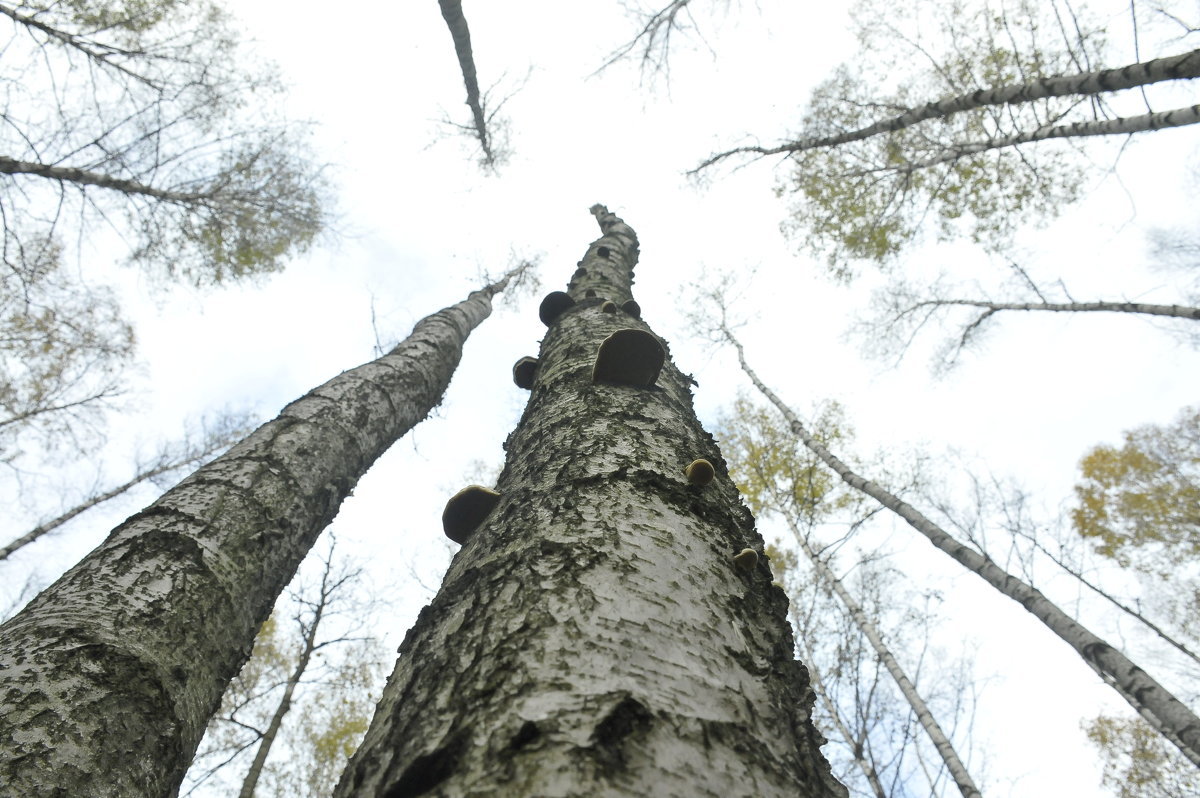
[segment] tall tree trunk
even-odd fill
[[[438,0],[442,15],[451,33],[467,93],[467,104],[471,112],[476,137],[483,153],[485,165],[492,165],[495,161],[495,156],[484,110],[474,61],[469,29],[462,9],[461,0]]]
[[[762,382],[747,363],[741,345],[727,328],[722,327],[723,334],[736,348],[741,366],[756,387],[784,416],[793,432],[850,486],[875,499],[902,518],[938,548],[1005,595],[1019,603],[1074,649],[1088,665],[1130,703],[1134,710],[1153,718],[1153,725],[1193,763],[1200,765],[1200,718],[1126,656],[1071,617],[1035,588],[1007,572],[990,559],[958,541],[915,508],[873,482],[858,475],[811,435],[791,409]]]
[[[397,439],[425,417],[442,396],[459,361],[464,340],[490,313],[491,297],[506,286],[512,273],[458,303],[420,321],[408,337],[384,357],[339,375],[283,409],[281,414],[116,528],[106,541],[0,628],[0,782],[11,795],[41,796],[84,795],[105,798],[157,797],[174,794],[229,680],[245,661],[275,599],[362,474]]]
[[[981,794],[950,740],[939,725],[918,691],[884,641],[878,630],[865,613],[862,607],[846,589],[825,561],[814,551],[806,538],[789,518],[788,522],[801,548],[812,564],[820,577],[833,591],[846,607],[861,633],[867,638],[875,652],[894,680],[936,749],[959,790],[964,798],[981,798]]]
[[[618,330],[650,331],[629,301],[638,245],[634,231],[602,206],[593,207],[604,236],[592,244],[568,288],[574,304],[549,321],[525,414],[506,444],[508,459],[498,482],[499,502],[452,561],[439,593],[410,630],[370,728],[334,793],[344,798],[483,795],[594,796],[844,796],[817,747],[823,741],[811,723],[812,694],[804,666],[793,660],[785,594],[773,584],[764,560],[742,571],[730,559],[735,552],[763,546],[714,443],[695,418],[687,378],[668,360],[651,388],[592,381],[599,345]],[[698,457],[715,464],[717,477],[705,486],[689,484],[683,468]]]

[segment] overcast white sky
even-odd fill
[[[950,449],[995,474],[1020,478],[1051,510],[1067,499],[1081,453],[1135,425],[1168,422],[1200,389],[1200,356],[1158,325],[1131,317],[1006,318],[979,352],[948,378],[935,382],[919,353],[894,369],[864,359],[843,331],[865,301],[871,280],[850,289],[835,287],[778,232],[786,207],[771,193],[777,176],[764,162],[695,189],[681,174],[709,152],[757,134],[767,141],[787,131],[813,85],[851,50],[840,4],[762,0],[714,17],[696,3],[710,51],[692,38],[674,55],[670,90],[642,87],[629,67],[587,77],[632,30],[616,2],[465,3],[482,84],[526,85],[507,105],[516,156],[498,177],[484,177],[456,140],[438,141],[440,116],[466,119],[461,75],[436,2],[381,4],[346,14],[307,0],[242,0],[235,9],[262,54],[277,61],[291,87],[290,113],[317,121],[316,141],[338,187],[345,236],[260,285],[198,295],[184,290],[150,300],[140,277],[128,271],[117,274],[137,314],[147,394],[136,422],[114,424],[120,441],[103,459],[115,477],[132,438],[172,433],[185,416],[224,406],[253,407],[266,417],[330,376],[372,357],[371,306],[384,340],[405,336],[416,319],[460,299],[507,263],[510,251],[544,254],[541,292],[499,310],[473,337],[443,406],[368,473],[334,525],[349,549],[370,561],[374,583],[395,600],[395,617],[385,632],[397,641],[428,595],[409,576],[414,560],[433,584],[447,552],[439,521],[445,498],[464,484],[475,460],[494,467],[527,396],[510,382],[511,362],[535,351],[543,330],[535,310],[542,294],[562,288],[597,229],[587,207],[604,202],[639,232],[643,251],[634,286],[646,320],[669,342],[679,367],[697,376],[697,409],[708,426],[744,382],[731,356],[696,339],[683,319],[684,287],[703,271],[740,277],[746,350],[763,378],[800,411],[827,397],[842,402],[858,435],[858,452],[922,449],[940,460]],[[1098,767],[1080,732],[1080,720],[1118,703],[1074,654],[1017,606],[954,568],[913,534],[914,583],[942,586],[952,613],[945,639],[979,640],[979,675],[989,676],[974,729],[984,738],[992,795],[1100,795]],[[1175,299],[1166,276],[1145,270],[1142,233],[1153,225],[1196,222],[1184,181],[1186,163],[1197,163],[1195,128],[1134,140],[1115,177],[1096,183],[1086,201],[1048,229],[1021,239],[1042,274],[1062,276],[1076,297]],[[111,525],[153,496],[147,493],[76,524],[52,543],[14,557],[7,573],[50,579],[101,540]],[[917,252],[921,269],[981,269],[978,255],[964,246]],[[1116,16],[1110,34],[1120,57],[1133,58]]]

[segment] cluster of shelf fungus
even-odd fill
[[[603,341],[598,349],[592,372],[592,383],[606,383],[645,389],[654,385],[665,361],[665,351],[659,339],[651,333],[637,328],[626,328],[614,332]],[[501,494],[487,487],[472,484],[449,498],[442,517],[445,535],[459,545],[464,545],[501,500]],[[565,311],[577,303],[566,293],[557,290],[546,297],[539,308],[539,318],[549,327]],[[512,370],[514,383],[523,390],[532,390],[539,362],[537,358],[525,355],[515,363]],[[715,468],[707,459],[695,459],[684,467],[683,472],[688,484],[703,487],[715,478]],[[640,319],[641,309],[637,302],[631,299],[619,305],[606,299],[599,305],[602,312],[615,314],[619,310],[636,319]],[[758,560],[758,553],[747,547],[730,558],[735,568],[742,573],[754,570]],[[590,289],[584,293],[586,298],[595,298],[595,291]],[[606,247],[599,247],[598,255],[607,257]]]

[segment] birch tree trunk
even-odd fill
[[[116,528],[107,540],[0,628],[0,783],[9,795],[132,798],[174,794],[229,680],[244,663],[275,599],[359,478],[391,444],[421,420],[441,398],[460,359],[463,341],[490,314],[490,298],[505,287],[515,271],[464,300],[420,321],[406,340],[381,358],[341,374],[283,409],[282,413]]]
[[[751,154],[758,156],[799,152],[826,147],[832,147],[906,129],[927,120],[943,119],[957,113],[998,105],[1015,105],[1045,98],[1094,95],[1150,85],[1160,82],[1200,77],[1200,49],[1186,53],[1132,64],[1117,68],[1043,78],[1020,84],[980,90],[940,99],[908,110],[894,117],[854,130],[827,136],[815,136],[784,143],[775,147],[748,146],[731,149],[711,156],[691,172],[698,172],[734,155]]]
[[[780,410],[797,436],[849,485],[875,499],[902,518],[938,548],[1005,595],[1019,603],[1078,653],[1085,663],[1118,692],[1137,712],[1145,717],[1193,763],[1200,766],[1200,718],[1159,683],[1122,653],[1072,618],[1037,589],[1006,571],[990,559],[958,541],[915,508],[875,483],[860,476],[812,436],[792,410],[762,382],[747,363],[741,345],[727,328],[722,326],[722,333],[736,348],[741,366],[758,390]]]
[[[466,102],[471,112],[474,132],[483,154],[483,163],[487,166],[494,165],[496,158],[488,125],[488,119],[483,107],[476,68],[473,57],[469,28],[462,9],[461,0],[438,0],[441,12],[451,34],[467,94]]]
[[[937,722],[914,684],[902,668],[861,606],[847,590],[825,561],[821,559],[794,523],[789,519],[788,523],[799,545],[821,578],[835,593],[850,613],[859,630],[868,641],[894,680],[945,764],[963,798],[981,798],[981,794],[950,740]]]
[[[823,740],[811,723],[812,694],[804,666],[793,660],[785,594],[773,584],[764,560],[743,571],[730,562],[734,553],[763,546],[714,443],[695,418],[687,378],[668,360],[650,388],[592,381],[599,344],[618,330],[649,331],[629,293],[639,246],[634,231],[600,205],[594,208],[603,236],[592,244],[568,288],[573,304],[549,322],[526,411],[506,444],[507,462],[498,482],[499,502],[454,558],[438,594],[409,631],[368,733],[333,794],[342,798],[421,796],[684,796],[702,798],[845,796],[818,749]],[[716,479],[705,486],[689,484],[683,468],[698,457],[715,464]]]

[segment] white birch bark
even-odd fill
[[[1130,659],[1067,614],[1035,588],[999,567],[992,560],[958,541],[913,507],[875,483],[858,475],[811,435],[797,416],[758,377],[747,363],[742,346],[727,328],[722,327],[723,334],[737,350],[740,364],[757,389],[783,414],[793,432],[849,485],[875,499],[902,518],[937,547],[1005,595],[1019,603],[1076,651],[1087,664],[1119,693],[1140,714],[1149,713],[1153,724],[1194,763],[1200,766],[1200,718]]]
[[[910,312],[920,308],[950,306],[975,307],[985,309],[990,314],[1002,311],[1094,312],[1115,312],[1154,315],[1195,320],[1200,320],[1200,307],[1180,305],[1167,305],[1137,302],[1100,301],[1056,303],[1052,302],[1003,302],[984,300],[950,299],[931,299],[915,303],[904,312]]]
[[[424,418],[442,396],[457,365],[466,336],[490,314],[490,298],[505,287],[513,274],[420,321],[408,338],[383,357],[339,375],[283,409],[279,415],[116,528],[106,541],[0,628],[0,783],[8,796],[160,797],[174,794],[229,680],[245,661],[275,599],[362,474],[399,437]]]
[[[594,207],[604,235],[590,247],[567,291],[576,303],[553,321],[539,351],[538,368],[525,414],[507,442],[508,460],[496,487],[503,497],[455,557],[438,594],[409,632],[366,737],[334,793],[342,798],[398,798],[402,796],[610,796],[720,798],[845,796],[817,747],[823,741],[810,722],[812,694],[804,666],[793,660],[786,596],[772,581],[764,560],[747,573],[733,567],[731,554],[763,545],[710,436],[695,420],[687,378],[668,360],[654,387],[592,383],[592,369],[600,343],[616,330],[650,328],[622,311],[604,312],[603,302],[628,302],[638,242],[631,229],[601,206]],[[714,463],[718,476],[707,486],[688,485],[682,469],[697,457]]]
[[[846,589],[824,560],[819,557],[790,518],[788,522],[801,548],[820,576],[831,588],[845,606],[862,634],[867,638],[875,652],[894,680],[939,754],[956,785],[964,798],[982,798],[981,794],[950,740],[938,723],[914,684],[900,665],[875,626],[867,616],[860,605]]]
[[[1195,124],[1200,122],[1200,104],[1161,112],[1143,114],[1138,116],[1046,126],[1024,133],[998,137],[976,142],[953,143],[948,145],[942,154],[918,162],[845,173],[836,177],[854,177],[883,172],[910,174],[919,170],[945,163],[949,163],[983,152],[1051,139],[1119,135],[1124,135]]]
[[[855,130],[828,136],[815,136],[785,143],[775,147],[741,147],[715,154],[692,171],[697,172],[734,155],[749,154],[760,156],[798,152],[841,145],[908,128],[927,120],[947,118],[953,114],[997,105],[1015,105],[1048,98],[1098,94],[1139,87],[1166,81],[1200,77],[1200,49],[1186,53],[1127,65],[1123,67],[1040,79],[1021,84],[986,89],[944,98],[909,110],[896,116]]]

